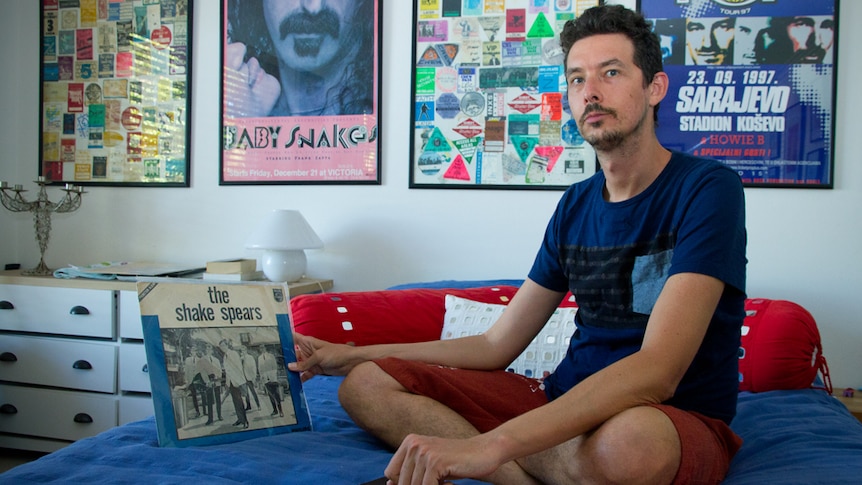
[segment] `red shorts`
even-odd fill
[[[481,432],[486,432],[513,418],[549,402],[539,381],[506,371],[481,371],[457,369],[391,358],[375,360],[376,364],[411,392],[428,397],[444,404],[462,416]],[[653,405],[671,419],[679,435],[681,446],[681,463],[674,484],[696,484],[719,483],[725,476],[732,458],[741,445],[742,440],[723,421],[666,405]]]

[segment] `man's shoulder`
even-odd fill
[[[671,159],[688,166],[703,169],[717,169],[722,168],[730,170],[728,166],[722,162],[716,159],[703,157],[688,153],[677,151],[671,151],[672,157]]]
[[[583,180],[574,183],[568,187],[564,193],[564,198],[577,198],[596,190],[602,190],[605,182],[605,177],[602,170],[597,170],[594,174]]]
[[[718,178],[724,179],[729,182],[742,184],[738,173],[725,163],[715,159],[702,157],[682,152],[673,151],[670,165],[671,171],[679,176],[691,177],[695,180],[702,180],[706,177],[711,175]]]

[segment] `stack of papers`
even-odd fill
[[[55,270],[54,277],[67,279],[76,278],[84,278],[108,280],[114,279],[127,280],[134,280],[140,277],[199,277],[204,268],[198,265],[188,265],[173,263],[143,262],[104,262],[85,266],[71,266]]]

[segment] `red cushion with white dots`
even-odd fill
[[[826,360],[823,354],[820,335],[814,317],[801,306],[790,301],[765,299],[748,299],[745,303],[746,315],[743,326],[739,355],[740,391],[760,392],[764,391],[802,389],[813,387],[819,370],[823,376],[823,387],[831,393],[831,385]]]
[[[312,336],[331,342],[364,345],[387,343],[404,343],[436,340],[440,338],[445,312],[445,295],[449,294],[485,303],[507,304],[517,291],[517,286],[501,286],[455,289],[407,289],[299,295],[290,299],[292,319],[296,331],[300,334]]]

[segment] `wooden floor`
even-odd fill
[[[43,452],[27,451],[4,448],[0,448],[0,473],[4,472],[14,467],[34,460],[46,454]]]

